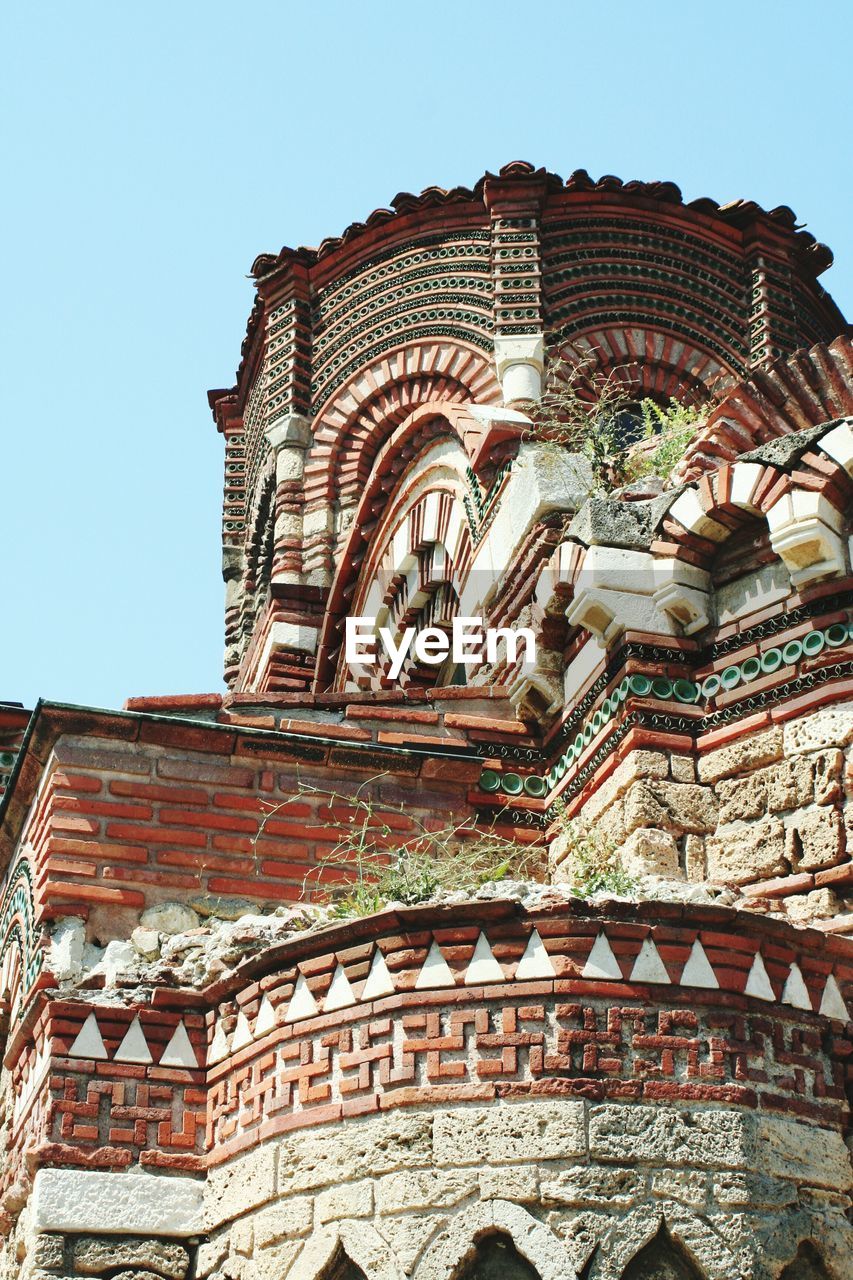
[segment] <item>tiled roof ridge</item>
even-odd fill
[[[504,178],[530,178],[545,182],[549,194],[565,192],[617,193],[674,204],[739,226],[757,217],[765,217],[794,234],[802,251],[812,257],[816,275],[829,267],[833,260],[831,250],[803,228],[792,209],[784,204],[767,211],[755,201],[736,199],[722,204],[709,197],[699,197],[686,202],[678,185],[670,181],[623,180],[608,173],[594,180],[585,168],[574,170],[566,179],[526,161],[512,161],[500,169],[498,174],[484,173],[471,188],[460,186],[447,189],[432,184],[419,193],[401,192],[392,199],[389,207],[375,208],[364,221],[353,222],[338,236],[326,237],[317,248],[284,246],[278,254],[262,253],[254,261],[250,274],[257,280],[264,279],[286,264],[296,260],[312,265],[367,232],[398,217],[436,207],[482,201],[487,183]]]

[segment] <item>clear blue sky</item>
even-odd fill
[[[686,197],[752,198],[767,207],[788,203],[838,261],[822,279],[843,310],[853,314],[850,51],[853,9],[847,0],[806,5],[758,0],[719,3],[553,2],[303,3],[203,0],[37,3],[7,6],[0,30],[3,52],[0,348],[3,394],[0,698],[32,702],[38,697],[118,707],[127,695],[220,690],[222,609],[219,538],[222,447],[206,406],[206,388],[231,384],[253,293],[246,274],[256,254],[288,244],[316,244],[404,190],[472,183],[485,171],[521,157],[566,175],[574,169],[678,182]]]

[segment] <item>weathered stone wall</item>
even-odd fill
[[[815,1238],[840,1280],[853,1253],[853,1232],[847,1219],[851,1174],[848,1154],[838,1134],[803,1127],[790,1120],[723,1108],[634,1106],[542,1097],[534,1101],[429,1110],[355,1119],[342,1128],[327,1126],[287,1138],[211,1172],[206,1193],[207,1240],[199,1247],[198,1277],[315,1280],[335,1253],[337,1241],[368,1274],[447,1280],[479,1234],[494,1228],[505,1230],[545,1280],[569,1280],[583,1271],[595,1280],[616,1279],[636,1251],[657,1232],[661,1219],[710,1280],[776,1280],[802,1239]]]
[[[784,911],[792,921],[836,920],[840,929],[846,919],[853,931],[853,916],[842,916],[853,882],[851,825],[853,816],[853,705],[840,703],[734,739],[722,746],[696,755],[650,750],[633,750],[585,802],[579,814],[581,825],[615,846],[629,875],[652,875],[737,886],[755,911]],[[571,878],[574,872],[568,840],[558,834],[551,851],[559,878]]]

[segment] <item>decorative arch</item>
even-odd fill
[[[563,1244],[551,1230],[519,1205],[500,1199],[492,1201],[481,1201],[458,1212],[447,1226],[428,1246],[414,1272],[412,1280],[455,1280],[473,1256],[479,1242],[490,1235],[500,1234],[509,1238],[515,1250],[535,1271],[542,1280],[577,1280],[577,1274]]]
[[[325,407],[312,424],[313,444],[306,459],[304,482],[306,504],[311,505],[338,497],[351,503],[367,481],[376,458],[399,425],[424,405],[472,402],[488,403],[500,400],[501,390],[491,363],[481,351],[460,342],[448,343],[412,343],[388,354],[352,377],[330,405]]]
[[[655,1257],[656,1250],[674,1266],[673,1258],[692,1269],[663,1273],[659,1280],[729,1280],[741,1274],[742,1268],[739,1260],[722,1237],[701,1218],[680,1205],[673,1205],[664,1212],[652,1205],[642,1205],[620,1218],[597,1248],[588,1270],[588,1280],[656,1280],[655,1271],[644,1273],[642,1268]],[[639,1258],[633,1275],[630,1268],[635,1258]]]
[[[364,488],[343,546],[336,556],[337,567],[329,597],[320,640],[316,688],[322,689],[332,680],[338,664],[343,616],[352,611],[351,607],[360,579],[370,581],[371,573],[363,569],[364,563],[377,543],[378,522],[394,501],[395,495],[402,494],[403,503],[412,500],[411,491],[403,489],[400,484],[403,476],[425,453],[442,441],[456,443],[459,449],[454,470],[458,477],[467,454],[466,445],[473,430],[479,436],[479,424],[474,423],[463,407],[438,404],[427,404],[414,411],[396,429],[377,455],[368,483]]]
[[[0,903],[0,1001],[8,999],[10,1006],[19,1002],[32,987],[42,969],[43,953],[35,934],[35,924],[32,868],[26,856],[22,853],[9,873]]]
[[[800,1243],[796,1255],[784,1268],[780,1275],[779,1280],[832,1280],[830,1273],[827,1269],[819,1252],[811,1241],[806,1240]]]
[[[350,1220],[315,1232],[306,1242],[288,1273],[289,1280],[340,1280],[338,1270],[344,1257],[359,1270],[366,1280],[406,1280],[403,1271],[391,1253],[387,1242],[370,1223]]]
[[[700,405],[708,401],[712,393],[724,382],[733,380],[737,375],[737,365],[723,359],[698,343],[692,344],[681,334],[666,332],[655,326],[621,324],[589,329],[555,341],[549,354],[551,361],[562,360],[571,365],[581,362],[588,367],[592,378],[614,378],[632,395],[639,399],[648,397],[664,404],[675,398]]]
[[[754,370],[747,379],[734,386],[712,411],[706,423],[689,447],[678,473],[682,480],[693,480],[727,462],[732,462],[741,454],[767,442],[853,413],[853,338],[841,336],[829,343],[822,343],[777,360],[767,367]]]
[[[454,1280],[539,1280],[538,1273],[532,1265],[519,1254],[510,1237],[500,1231],[480,1237],[471,1255],[458,1269]]]
[[[703,1280],[700,1271],[684,1250],[675,1244],[663,1223],[655,1236],[635,1254],[624,1271],[622,1280]]]

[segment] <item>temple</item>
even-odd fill
[[[853,350],[850,328],[818,280],[833,258],[785,208],[684,199],[674,184],[558,175],[518,161],[466,188],[405,194],[321,245],[259,256],[252,267],[256,293],[234,386],[208,393],[224,452],[225,693],[130,698],[122,711],[0,702],[0,1212],[2,1280],[847,1280],[853,1273],[850,1101],[853,1072]],[[455,651],[449,638],[467,619],[498,639],[477,661]],[[412,644],[395,665],[381,638],[431,634],[435,657]],[[355,658],[346,643],[353,618],[369,641]],[[522,631],[535,637],[535,656],[513,642]]]

